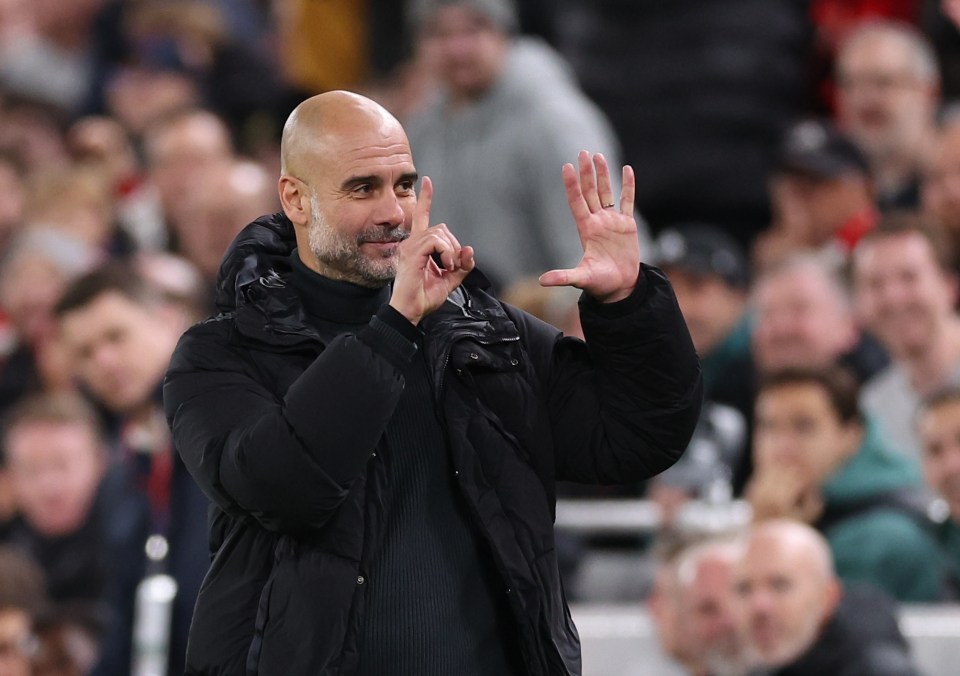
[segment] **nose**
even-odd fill
[[[378,201],[377,208],[373,216],[375,222],[379,225],[394,227],[402,225],[406,219],[406,213],[400,199],[393,191],[385,192],[381,200]]]

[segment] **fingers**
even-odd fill
[[[581,222],[588,218],[591,212],[583,196],[576,169],[568,163],[563,165],[562,171],[562,175],[567,197],[568,204],[576,222]]]
[[[452,271],[460,269],[462,248],[458,240],[449,230],[445,224],[441,223],[411,237],[410,247],[416,256],[421,257],[421,267],[427,267],[433,264],[440,270]]]
[[[411,228],[411,234],[426,231],[429,226],[430,211],[432,202],[433,191],[432,180],[427,176],[423,176],[421,184],[421,188],[418,197],[417,203],[414,209]]]
[[[593,162],[596,173],[598,195],[601,208],[612,208],[616,203],[614,197],[612,182],[608,165],[602,154],[599,153],[593,156]]]
[[[580,190],[585,201],[591,212],[595,212],[601,210],[601,201],[597,191],[597,181],[593,162],[591,162],[590,154],[585,151],[581,151],[578,155],[579,174]]]
[[[624,214],[633,215],[635,202],[635,175],[631,165],[624,165],[622,172],[622,186],[620,202],[620,212]]]
[[[543,273],[539,278],[540,285],[545,287],[566,286],[572,286],[578,288],[582,288],[588,281],[583,274],[580,268],[564,269],[553,270]]]

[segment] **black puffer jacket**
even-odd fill
[[[164,400],[175,444],[195,478],[215,504],[211,525],[212,563],[197,604],[188,652],[188,674],[283,674],[287,676],[353,673],[357,662],[357,634],[364,615],[364,575],[379,542],[386,472],[376,449],[404,387],[402,371],[413,346],[378,315],[356,335],[322,336],[306,325],[296,291],[284,281],[295,242],[291,223],[280,214],[254,221],[237,239],[223,262],[217,295],[222,314],[190,329],[180,341],[165,381]],[[562,594],[553,544],[554,481],[610,482],[643,480],[673,464],[684,449],[698,417],[701,395],[699,364],[670,287],[660,272],[645,267],[633,296],[607,306],[584,298],[581,315],[589,344],[559,336],[555,329],[500,303],[468,279],[456,303],[449,302],[422,321],[426,362],[432,365],[436,409],[448,436],[451,462],[477,528],[490,546],[517,624],[524,660],[531,675],[580,673],[579,640]]]

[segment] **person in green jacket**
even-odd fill
[[[755,410],[754,456],[755,470],[745,491],[757,521],[773,518],[793,518],[813,525],[828,539],[838,574],[844,582],[867,582],[904,602],[931,602],[946,597],[945,577],[938,546],[928,520],[920,472],[906,457],[887,448],[872,422],[862,416],[857,404],[858,387],[852,375],[844,370],[789,369],[769,375],[760,385]]]

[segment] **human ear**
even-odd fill
[[[278,189],[281,205],[284,212],[294,225],[305,226],[308,220],[307,204],[309,200],[306,185],[298,179],[284,174],[279,180]]]

